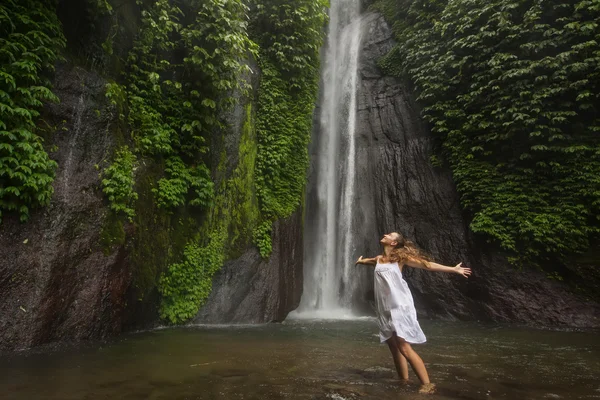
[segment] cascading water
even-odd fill
[[[360,0],[331,0],[328,36],[321,79],[322,88],[319,124],[314,140],[316,144],[313,153],[313,170],[311,178],[312,196],[307,205],[307,220],[311,227],[305,238],[304,291],[298,313],[311,316],[340,317],[350,314],[351,298],[356,287],[353,256],[353,208],[355,197],[355,134],[357,103],[358,63],[361,45],[362,27],[360,16]]]

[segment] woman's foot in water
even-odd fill
[[[436,387],[435,384],[431,383],[427,383],[422,385],[419,390],[419,393],[424,394],[434,394],[435,392]]]

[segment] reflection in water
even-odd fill
[[[354,321],[297,320],[278,325],[231,327],[201,327],[159,330],[126,336],[111,344],[43,353],[21,353],[0,359],[0,391],[3,399],[302,399],[418,399],[416,378],[411,375],[413,384],[401,386],[395,378],[387,348],[378,344],[375,321],[362,319]],[[438,384],[438,394],[426,398],[432,399],[584,399],[600,397],[600,347],[595,333],[556,332],[504,327],[484,327],[473,324],[443,323],[423,321],[422,325],[430,343],[417,347],[426,361],[432,380]]]

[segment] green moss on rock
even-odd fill
[[[252,105],[248,104],[245,108],[246,114],[238,151],[238,164],[228,179],[221,181],[217,188],[214,204],[206,218],[205,222],[195,235],[184,235],[180,237],[191,237],[185,245],[182,258],[176,262],[171,262],[160,279],[159,289],[162,296],[160,314],[162,318],[172,323],[181,323],[195,316],[199,309],[206,301],[211,292],[213,276],[222,266],[226,260],[239,256],[250,241],[251,233],[256,225],[259,213],[254,184],[254,172],[257,148]],[[223,166],[218,170],[225,171]]]
[[[100,244],[105,255],[111,254],[114,248],[125,244],[126,236],[122,220],[112,212],[108,212],[105,218],[100,236]]]

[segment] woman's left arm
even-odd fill
[[[462,262],[453,267],[445,266],[437,263],[431,262],[426,262],[414,260],[409,260],[404,263],[411,267],[423,269],[436,272],[441,272],[452,273],[461,275],[467,279],[471,274],[471,269],[462,267]]]
[[[372,258],[363,258],[363,256],[360,256],[358,260],[356,261],[355,265],[361,264],[368,265],[376,265],[378,260],[379,256]]]

